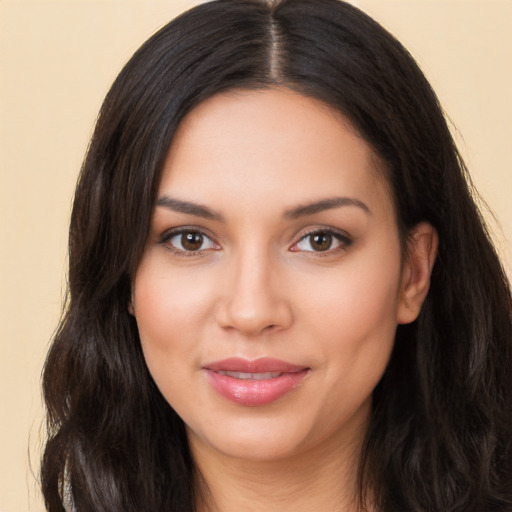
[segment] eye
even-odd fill
[[[161,243],[166,245],[172,252],[181,253],[188,255],[194,254],[201,251],[213,249],[217,249],[220,247],[209,237],[200,231],[191,229],[183,229],[181,230],[174,230],[165,234],[162,238]]]
[[[347,248],[353,241],[348,237],[339,233],[328,230],[318,230],[302,237],[291,249],[293,251],[317,252],[321,253],[326,252],[333,252],[339,249],[340,250]]]

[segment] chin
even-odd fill
[[[289,421],[276,420],[277,418],[267,418],[251,419],[237,418],[233,421],[218,423],[213,429],[211,425],[203,432],[187,427],[189,441],[192,451],[197,447],[208,447],[210,452],[214,452],[230,458],[241,459],[254,462],[274,462],[298,455],[306,449],[307,439],[311,437],[310,429],[305,425],[291,425]]]

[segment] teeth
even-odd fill
[[[265,380],[273,378],[280,376],[283,372],[274,372],[252,373],[240,372],[219,370],[217,373],[221,375],[228,376],[234,378],[245,380]]]

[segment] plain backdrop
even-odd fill
[[[65,283],[67,228],[74,184],[101,101],[122,65],[146,38],[182,10],[197,3],[190,0],[153,1],[91,0],[32,1],[0,0],[0,459],[0,512],[43,511],[36,481],[43,419],[39,387],[41,370],[48,344],[59,318]],[[353,2],[377,19],[403,42],[420,64],[439,95],[478,189],[501,223],[501,227],[487,214],[509,276],[512,262],[512,36],[512,0],[361,0]]]

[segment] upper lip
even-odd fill
[[[233,357],[208,363],[203,366],[203,368],[213,371],[228,371],[248,373],[254,373],[277,372],[286,373],[299,372],[308,368],[305,366],[299,366],[280,360],[266,357],[253,360],[249,360],[237,357]]]

